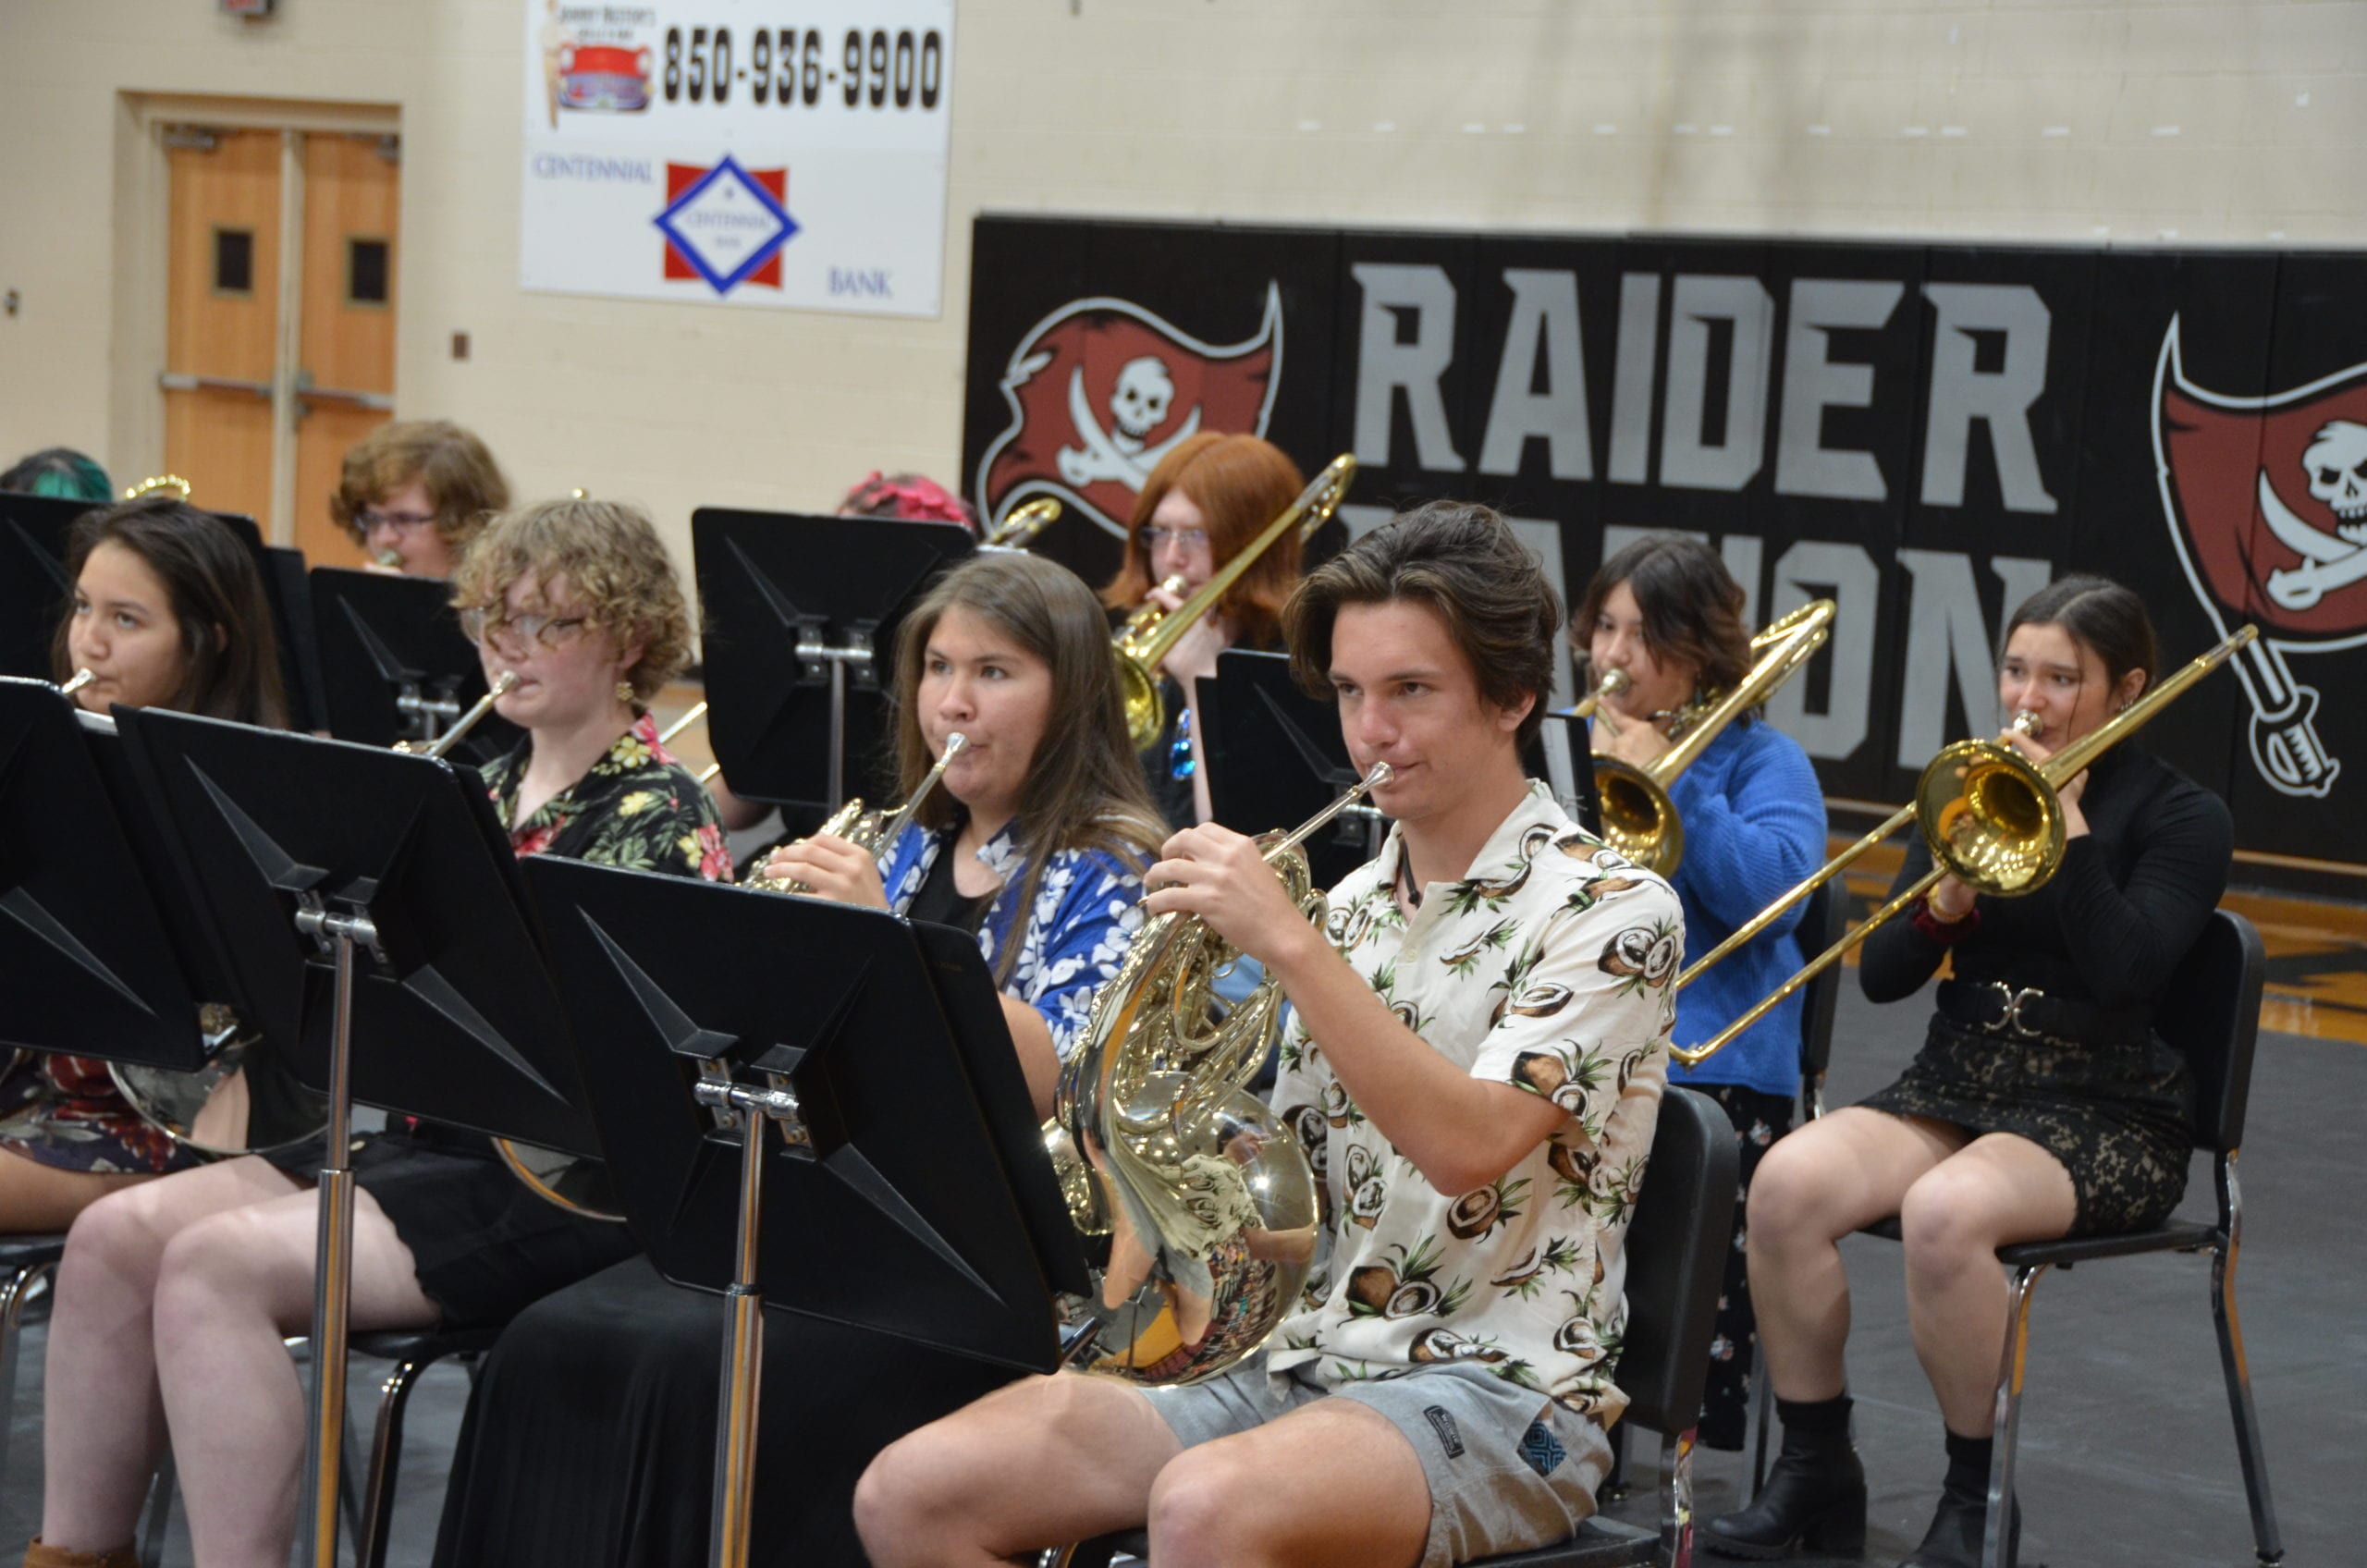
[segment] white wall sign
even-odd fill
[[[532,290],[933,317],[940,312],[953,0],[664,0],[645,5],[526,0],[525,129],[521,210],[521,285]]]

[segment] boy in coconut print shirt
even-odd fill
[[[1568,821],[1543,785],[1536,782],[1460,878],[1429,883],[1410,913],[1401,906],[1404,846],[1394,829],[1379,855],[1331,891],[1325,934],[1400,1021],[1470,1077],[1546,1096],[1568,1116],[1503,1175],[1454,1195],[1437,1190],[1366,1114],[1294,1020],[1273,1099],[1307,1151],[1322,1186],[1329,1256],[1310,1278],[1300,1310],[1282,1324],[1266,1362],[1276,1377],[1296,1368],[1329,1389],[1455,1363],[1540,1394],[1605,1427],[1626,1403],[1613,1379],[1625,1321],[1622,1242],[1643,1176],[1665,1072],[1673,979],[1683,931],[1671,889]]]
[[[1313,1285],[1264,1352],[1205,1384],[1149,1390],[1077,1373],[1019,1381],[889,1446],[857,1488],[856,1521],[877,1568],[989,1562],[1147,1522],[1159,1568],[1441,1567],[1555,1543],[1590,1513],[1622,1397],[1613,1378],[1625,1320],[1621,1243],[1641,1178],[1663,1080],[1682,909],[1671,888],[1579,832],[1519,765],[1551,683],[1562,612],[1534,559],[1488,508],[1440,502],[1396,519],[1309,574],[1284,611],[1295,676],[1334,698],[1354,766],[1393,769],[1373,800],[1396,824],[1381,854],[1335,890],[1320,927],[1302,917],[1252,839],[1212,824],[1177,833],[1147,877],[1146,913],[1188,912],[1266,966],[1296,1011],[1277,1100],[1317,1162],[1327,1199]]]

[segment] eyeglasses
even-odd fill
[[[354,514],[354,523],[364,533],[381,526],[390,527],[399,532],[408,533],[437,521],[437,514],[383,512],[373,510],[363,510]]]
[[[1210,536],[1207,529],[1171,529],[1155,525],[1148,525],[1140,530],[1140,537],[1146,554],[1154,554],[1171,540],[1187,554],[1205,555],[1210,550]]]
[[[521,641],[533,641],[546,650],[557,650],[574,639],[589,622],[586,617],[556,618],[536,614],[497,618],[484,608],[462,609],[459,618],[461,630],[472,641],[515,645]]]

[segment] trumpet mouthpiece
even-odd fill
[[[374,563],[386,569],[399,569],[402,564],[402,558],[399,553],[391,549],[384,549],[374,553]]]
[[[1631,679],[1625,668],[1614,668],[1605,672],[1598,688],[1600,693],[1608,695],[1624,692],[1631,683]]]
[[[964,751],[969,745],[966,735],[961,732],[951,732],[948,736],[942,757],[949,762]]]
[[[2030,739],[2036,739],[2042,733],[2043,721],[2039,714],[2030,709],[2021,709],[2013,714],[2008,729]]]
[[[1375,763],[1364,780],[1367,790],[1376,789],[1390,783],[1393,778],[1393,767],[1389,764],[1384,761]]]
[[[87,668],[77,668],[73,676],[59,688],[61,695],[70,696],[85,686],[92,682],[96,678],[94,671]]]
[[[521,678],[513,671],[505,670],[498,675],[489,687],[490,694],[497,697],[506,694],[518,686]]]

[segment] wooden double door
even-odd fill
[[[189,480],[200,506],[252,515],[274,542],[295,544],[313,564],[359,565],[362,553],[330,520],[328,506],[348,447],[393,416],[399,185],[398,139],[281,129],[177,127],[166,131],[170,183],[167,350],[162,383],[167,470]]]

